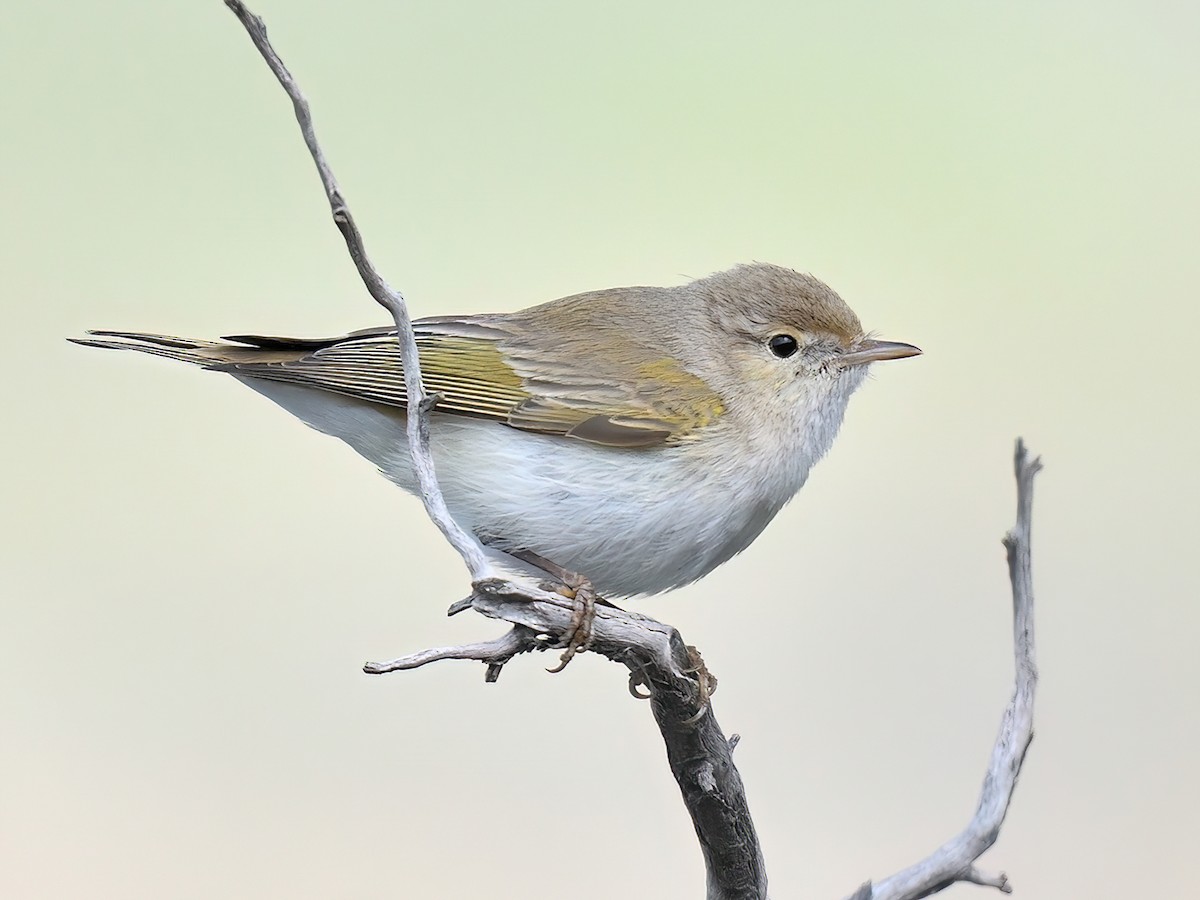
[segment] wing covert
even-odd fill
[[[707,384],[672,361],[642,350],[631,372],[608,359],[579,353],[554,353],[515,334],[500,315],[417,320],[414,327],[426,390],[440,395],[437,411],[493,420],[518,429],[619,448],[648,447],[677,441],[721,416],[723,405]],[[408,402],[394,329],[366,329],[338,339],[312,340],[247,335],[229,338],[259,350],[261,357],[245,346],[208,364],[210,368],[320,389],[404,409]],[[672,386],[667,398],[661,389],[664,380]],[[541,336],[553,346],[553,336]]]

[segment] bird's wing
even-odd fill
[[[494,420],[524,431],[568,437],[611,447],[646,447],[678,441],[722,414],[722,401],[703,380],[689,373],[671,359],[643,346],[624,352],[619,366],[581,341],[566,339],[567,353],[552,335],[541,334],[536,340],[523,339],[500,315],[423,319],[413,323],[426,390],[439,394],[438,412]],[[220,343],[131,333],[95,332],[91,345],[136,349],[202,365],[211,369],[320,389],[400,408],[408,407],[395,329],[377,327],[336,338],[314,340],[255,335],[230,336]],[[662,384],[671,386],[665,397]]]

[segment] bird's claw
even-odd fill
[[[585,652],[590,648],[594,637],[593,628],[597,598],[588,580],[573,573],[565,573],[570,577],[564,578],[565,584],[555,589],[563,596],[576,601],[570,626],[561,639],[566,648],[560,657],[560,664],[546,671],[555,674],[562,671],[578,653]]]
[[[686,648],[691,666],[683,670],[685,674],[694,675],[697,686],[697,700],[700,707],[693,716],[684,721],[683,725],[692,725],[699,721],[706,713],[710,707],[711,701],[711,696],[715,693],[718,682],[716,678],[708,669],[699,650],[694,645],[687,645]]]
[[[711,704],[710,698],[717,688],[717,679],[708,669],[699,651],[695,646],[687,645],[686,649],[691,666],[681,670],[683,674],[695,677],[698,708],[697,712],[682,723],[686,726],[694,725],[706,714]],[[639,668],[630,671],[628,686],[629,692],[634,698],[644,700],[652,698],[653,694],[649,681],[643,669]],[[639,688],[646,688],[647,692],[642,692]]]

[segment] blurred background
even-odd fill
[[[802,492],[750,550],[695,586],[635,606],[680,628],[721,680],[714,708],[726,731],[743,734],[738,754],[776,897],[839,897],[928,853],[969,819],[1011,682],[1009,589],[1000,538],[1014,519],[1012,443],[1019,434],[1046,460],[1035,498],[1034,559],[1041,682],[1034,742],[1002,837],[981,865],[1008,872],[1020,898],[1190,896],[1200,779],[1196,580],[1187,559],[1197,544],[1196,286],[1200,276],[1200,12],[1183,3],[850,4],[254,2],[313,104],[318,131],[379,266],[421,314],[511,310],[578,291],[621,284],[673,284],[754,259],[806,269],[832,284],[879,335],[921,345],[923,358],[880,366],[852,403],[839,441]],[[587,655],[553,678],[550,657],[517,659],[493,686],[468,662],[372,679],[361,662],[499,634],[496,623],[443,613],[468,588],[464,571],[419,508],[340,443],[318,435],[234,381],[152,359],[83,349],[63,340],[93,326],[209,337],[241,331],[323,336],[387,321],[359,286],[283,95],[222,3],[77,2],[9,5],[0,34],[0,300],[4,305],[4,460],[0,484],[0,895],[7,897],[701,897],[703,864],[647,706],[629,699],[620,667]]]

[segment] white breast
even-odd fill
[[[810,397],[819,415],[799,415],[790,422],[766,423],[742,445],[676,445],[646,450],[614,449],[566,439],[533,435],[497,423],[436,414],[431,427],[435,464],[448,507],[459,522],[499,548],[526,548],[589,578],[601,595],[616,597],[661,592],[696,580],[746,547],[802,485],[812,464],[826,451],[838,429],[854,381],[828,398]],[[318,430],[344,440],[405,490],[414,491],[402,412],[334,394],[278,382],[235,376]]]

